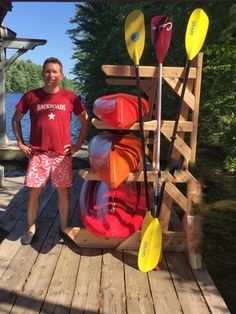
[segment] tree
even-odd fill
[[[228,169],[236,169],[236,109],[235,93],[236,87],[236,49],[235,38],[236,24],[235,20],[236,16],[236,4],[231,5],[219,4],[216,6],[210,6],[211,12],[215,19],[214,24],[212,25],[209,42],[205,50],[205,60],[202,102],[203,104],[201,110],[200,138],[203,143],[217,145],[223,148],[225,155],[224,165]]]
[[[23,93],[29,90],[38,88],[43,86],[42,74],[42,66],[34,64],[31,60],[24,61],[22,60],[16,60],[10,67],[6,73],[6,88],[7,92],[19,92]],[[77,93],[78,89],[77,84],[73,80],[67,79],[65,76],[61,85],[65,88],[69,89]]]

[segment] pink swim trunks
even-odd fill
[[[72,184],[72,159],[71,155],[64,156],[58,154],[54,152],[34,152],[32,156],[29,160],[28,168],[25,179],[25,185],[28,187],[43,188],[46,184],[50,176],[51,176],[52,185],[56,188],[69,188]]]

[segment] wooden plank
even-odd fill
[[[192,120],[192,116],[191,113],[193,112],[194,108],[195,99],[193,99],[192,102],[192,106],[194,106],[190,108],[188,104],[184,101],[183,101],[181,110],[180,115],[180,121],[186,121],[190,119]],[[193,92],[191,93],[195,92],[193,88],[194,84],[194,79],[188,79],[187,86],[187,90]],[[175,148],[173,152],[173,157],[174,159],[179,160],[181,156],[181,155]],[[178,132],[178,134],[184,141],[185,136],[185,132]],[[194,97],[195,98],[195,94]],[[184,162],[185,164],[185,161]]]
[[[135,68],[134,66],[124,65],[102,65],[101,70],[108,76],[117,76],[130,77],[134,77],[136,76],[135,72]],[[170,77],[184,78],[183,77],[184,71],[184,67],[168,67],[164,66],[163,69],[163,75],[162,73],[163,78]],[[152,77],[150,78],[158,77],[158,67],[154,66],[139,66],[139,68],[140,78],[145,77]],[[196,68],[194,67],[190,67],[189,76],[187,77],[192,78],[196,78]]]
[[[186,158],[184,159],[190,160],[191,158],[191,150],[190,148],[178,134],[176,134],[176,138],[174,144],[174,148],[175,148]],[[162,132],[169,141],[171,142],[172,134],[172,132],[168,130],[169,131],[164,131]]]
[[[184,170],[180,169],[182,170],[176,170],[174,174],[174,177],[180,182],[188,182],[192,181],[196,183],[198,183],[197,179],[188,171],[190,170]]]
[[[182,232],[166,231],[168,232],[163,232],[163,250],[166,251],[184,252],[186,249],[186,241],[185,234]],[[140,246],[141,237],[141,233],[142,232],[138,231],[128,238],[122,242],[121,243],[117,248],[117,249],[134,250],[138,251]]]
[[[20,176],[22,177],[5,177],[4,180],[4,186],[0,187],[0,196],[1,194],[0,203],[0,221],[2,220],[5,215],[9,213],[9,210],[14,209],[13,205],[17,203],[19,199],[24,197],[25,193],[24,193],[26,188],[24,188],[24,177]]]
[[[127,301],[127,314],[136,314],[140,313],[141,314],[146,313],[150,314],[155,313],[153,305],[152,297],[149,284],[148,278],[146,273],[140,272],[137,268],[137,252],[125,251],[124,255],[125,281]]]
[[[140,245],[141,234],[140,230],[136,232],[129,237],[125,239],[115,238],[110,238],[99,236],[99,237],[93,234],[87,230],[83,228],[78,228],[77,227],[68,229],[67,234],[79,247],[84,248],[96,248],[113,249],[115,248],[121,250],[128,250],[126,249],[134,250],[138,250]],[[173,251],[182,252],[186,250],[186,238],[184,232],[177,232],[169,231],[167,232],[163,232],[163,249],[166,251]]]
[[[83,249],[79,267],[78,273],[76,277],[76,284],[73,299],[72,301],[70,314],[89,313],[98,313],[100,305],[100,291],[101,271],[102,255],[102,251],[97,249]]]
[[[17,189],[23,186],[20,184],[19,186],[17,185],[14,190],[16,194],[14,198],[13,197],[7,207],[7,210],[4,216],[0,216],[0,227],[9,232],[14,229],[19,220],[26,219],[27,206],[28,194],[28,188],[24,187],[19,190]],[[55,188],[49,183],[48,183],[41,193],[40,200],[40,204],[39,208],[38,217],[40,217],[48,202],[55,192]],[[74,194],[76,198],[76,203],[78,198],[78,194],[74,193],[71,193],[71,203],[73,199]],[[74,176],[78,181],[82,179],[77,175],[77,171],[74,171]],[[80,186],[80,181],[72,186],[71,191],[73,191],[73,186]],[[23,180],[21,177],[20,181],[22,184]],[[77,193],[80,192],[77,187]],[[19,209],[16,211],[16,207]],[[25,229],[22,229],[22,233],[23,231]],[[6,192],[9,193],[9,191]],[[2,197],[1,200],[2,203]],[[20,202],[20,207],[19,205]]]
[[[25,281],[28,276],[40,250],[54,219],[58,212],[55,206],[56,195],[54,192],[54,196],[50,198],[44,211],[46,211],[46,215],[41,215],[39,219],[39,226],[35,239],[32,243],[32,245],[26,246],[22,246],[20,242],[19,233],[22,234],[22,227],[23,229],[25,220],[19,221],[14,229],[10,234],[11,237],[16,237],[16,239],[5,239],[1,244],[0,249],[1,261],[1,269],[0,267],[1,274],[0,289],[1,291],[0,300],[4,305],[3,309],[8,313],[10,305],[15,303],[17,295],[21,294],[24,288]],[[5,287],[9,287],[6,291]],[[44,254],[48,252],[45,251]]]
[[[105,250],[103,253],[102,267],[101,288],[101,300],[100,313],[126,313],[125,287],[124,280],[123,253],[113,250]]]
[[[37,257],[38,253],[36,250],[32,250],[32,246],[21,246],[17,252],[9,267],[5,271],[1,278],[0,285],[0,299],[1,309],[2,313],[9,313],[13,304],[15,303],[17,296],[21,294],[24,286],[25,281],[28,276],[35,261]]]
[[[76,280],[77,276],[78,268],[80,261],[78,254],[67,246],[63,246],[60,256],[47,292],[41,311],[43,313],[67,313],[70,311],[71,303],[73,298],[74,292],[76,285]]]
[[[21,176],[7,177],[8,176],[4,177],[4,185],[2,186],[0,186],[1,199],[0,200],[0,208],[7,206],[8,206],[9,202],[13,199],[18,192],[19,191],[24,187],[24,176]],[[9,198],[9,201],[4,201],[4,198],[7,198],[5,197]]]
[[[204,270],[194,270],[193,273],[203,294],[206,301],[212,313],[217,314],[228,314],[230,313],[222,297],[216,287],[210,275],[206,269],[202,269]]]
[[[73,268],[72,274],[74,271],[77,275],[78,264],[80,259],[80,254],[81,250],[75,244],[69,243],[68,252],[59,241],[60,239],[59,232],[59,216],[57,213],[57,217],[48,235],[48,240],[44,244],[37,260],[28,279],[24,290],[24,294],[30,294],[30,305],[29,302],[24,306],[27,310],[31,308],[35,311],[39,312],[46,295],[49,286],[52,280],[57,280],[52,276],[61,270],[56,270],[56,264],[59,268],[61,264],[57,264],[59,258],[64,261],[60,263],[67,263],[65,267],[68,271],[68,266],[69,267]],[[53,308],[57,312],[61,312],[65,309],[69,312],[72,297],[71,293],[74,294],[74,288],[71,292],[70,282],[71,278],[71,271],[69,271],[69,275],[64,274],[67,278],[61,279],[64,283],[63,288],[60,292],[60,304],[54,305],[50,301],[46,301],[44,305],[45,308]],[[81,184],[81,178],[77,175],[77,171],[74,171],[73,180],[73,185],[70,191],[70,200],[71,210],[69,219],[72,219],[77,202],[79,189]],[[34,302],[36,298],[38,302]],[[72,283],[74,279],[72,276]],[[68,293],[69,288],[70,293]]]
[[[193,128],[192,123],[191,121],[179,121],[177,131],[188,132],[192,132]],[[92,123],[96,128],[101,129],[102,129],[112,130],[117,129],[112,126],[98,119],[94,118],[93,117],[92,122]],[[143,126],[145,131],[156,131],[157,126],[157,122],[156,120],[153,120],[149,121],[144,121]],[[163,120],[161,124],[161,131],[172,132],[174,125],[174,121],[171,121]],[[132,130],[134,131],[139,130],[139,123],[134,123],[133,125],[127,128],[123,128],[122,130]]]
[[[163,232],[167,232],[169,229],[169,224],[171,212],[173,200],[172,199],[168,194],[169,193],[164,192],[163,201],[161,206],[161,210],[159,215],[159,219],[162,229]]]
[[[173,281],[183,313],[190,314],[206,314],[210,312],[203,296],[199,290],[198,284],[196,282],[192,272],[188,263],[187,262],[185,257],[183,253],[167,253],[165,254],[168,266],[170,270]]]
[[[44,244],[38,256],[24,285],[24,288],[22,292],[18,297],[12,309],[13,313],[22,314],[28,314],[39,313],[45,298],[46,294],[54,273],[63,245],[58,244],[60,239],[58,231],[59,219],[57,221],[51,229],[49,233],[47,241]]]
[[[132,86],[136,86],[137,83],[135,79],[130,79],[112,78],[107,78],[105,80],[108,85],[117,85]],[[140,84],[142,89],[144,89],[149,88],[150,84],[150,79],[143,79],[145,80],[140,80]]]
[[[171,88],[175,91],[178,96],[182,96],[181,95],[183,84],[178,78],[165,78],[165,80]],[[187,88],[186,88],[183,100],[189,107],[192,110],[194,110],[195,97],[191,91]]]
[[[22,217],[15,226],[15,227],[6,240],[3,241],[0,247],[1,267],[1,284],[11,287],[2,293],[0,299],[7,304],[9,300],[14,300],[19,292],[21,295],[25,279],[28,275],[40,249],[44,241],[50,227],[58,212],[58,209],[54,206],[57,198],[55,191],[52,198],[49,194],[50,198],[48,202],[44,201],[45,211],[42,207],[42,213],[38,220],[39,227],[37,231],[36,237],[32,245],[34,248],[33,252],[31,246],[22,246],[20,242],[20,237],[26,225],[26,217]],[[14,293],[16,289],[18,293]],[[44,246],[44,251],[45,249],[47,246]],[[48,252],[45,250],[44,254]],[[44,199],[47,199],[46,195]],[[24,266],[22,271],[22,265]]]
[[[164,256],[163,256],[161,261],[159,265],[159,270],[149,272],[148,275],[151,289],[155,311],[156,313],[171,314],[176,313],[174,314],[182,313],[182,311],[175,290]]]
[[[78,209],[78,207],[79,197],[83,182],[84,182],[83,177],[82,179],[80,175],[78,175],[78,170],[74,170],[73,173],[73,184],[70,190],[70,211],[69,218],[70,224],[68,224],[72,227],[79,226],[81,226],[80,213]]]
[[[39,216],[37,220],[38,229],[37,232],[37,241],[33,243],[35,248],[39,249],[44,240],[51,225],[55,217],[58,213],[58,209],[55,203],[57,204],[57,195],[54,190],[49,184],[42,192],[39,212]],[[21,206],[16,206],[19,208],[23,207],[24,215],[21,215],[20,219],[17,221],[14,220],[15,224],[12,225],[11,218],[9,222],[12,230],[7,237],[1,244],[0,249],[0,258],[1,262],[0,275],[0,279],[3,274],[14,257],[20,247],[21,247],[20,238],[26,228],[26,208],[23,203]],[[5,228],[8,228],[8,226],[5,220]],[[74,202],[77,202],[77,196],[74,200]],[[73,204],[73,198],[70,203]],[[5,252],[8,252],[7,256]],[[73,192],[73,186],[72,189]]]
[[[173,183],[167,182],[165,186],[165,189],[166,191],[177,204],[185,211],[187,211],[187,199],[181,192]]]
[[[182,175],[178,176],[176,175],[172,176],[168,170],[166,170],[161,172],[161,176],[160,181],[162,182],[167,181],[165,182],[179,183],[188,182],[189,180],[189,176],[187,175]],[[92,170],[90,169],[82,169],[78,172],[82,178],[86,180],[91,180],[100,181],[101,179],[99,175]],[[143,171],[137,171],[139,172],[130,173],[130,174],[127,179],[127,181],[137,181],[142,182],[144,178],[144,176]],[[147,176],[148,182],[156,182],[156,171],[147,171]],[[177,173],[178,171],[174,172]],[[181,171],[183,170],[178,170]]]
[[[80,247],[83,248],[106,248],[111,249],[116,247],[122,241],[121,239],[102,237],[104,236],[96,236],[86,229],[77,227],[73,227],[75,228],[70,228],[67,230],[67,234],[71,239],[73,241]]]
[[[2,277],[4,273],[7,269],[12,260],[17,253],[17,252],[21,245],[19,235],[17,240],[14,235],[18,234],[18,232],[19,226],[17,226],[13,233],[14,241],[13,241],[6,239],[1,243],[0,248],[0,259],[1,263],[0,272],[0,278]],[[23,221],[20,221],[20,225],[22,222]],[[12,233],[10,236],[12,237]]]
[[[82,177],[86,180],[91,180],[100,181],[102,180],[99,175],[100,174],[96,173],[89,169],[81,169],[79,172],[80,176]],[[139,182],[143,181],[143,176],[144,178],[143,171],[139,171],[141,172],[130,173],[130,174],[127,179],[127,181],[139,181]],[[155,182],[155,175],[153,171],[147,171],[147,176],[148,182]]]
[[[181,120],[183,121],[179,121],[177,131],[180,132],[192,132],[193,130],[193,125],[191,121],[185,121]],[[163,120],[162,122],[161,131],[171,131],[172,133],[174,126],[175,122],[173,121]],[[156,121],[155,119],[154,121]]]
[[[8,210],[7,210],[5,215],[1,218],[0,222],[0,226],[5,230],[9,232],[14,229],[19,220],[21,221],[23,217],[25,220],[26,216],[26,212],[28,196],[27,193],[23,193],[20,202],[21,206],[15,205],[19,203],[11,204],[10,203]],[[18,210],[16,212],[15,207],[16,206],[18,206]]]
[[[48,236],[47,241],[43,245],[40,251],[40,253],[32,269],[25,285],[22,293],[17,299],[14,308],[13,308],[16,313],[31,313],[40,312],[40,309],[43,303],[49,286],[53,276],[60,253],[63,247],[59,241],[61,236],[59,236],[59,216],[57,210],[55,206],[56,195],[55,193],[55,198],[51,205],[56,209],[57,216],[47,236]],[[78,194],[74,193],[80,185],[76,186],[81,180],[78,175],[76,175],[77,170],[74,174],[74,183],[71,189],[71,206],[74,208],[77,202]],[[76,246],[70,244],[70,251],[72,247],[74,253],[78,254],[81,250]],[[49,307],[55,307],[49,302],[44,306]],[[60,306],[56,308],[56,311],[61,310]],[[77,254],[77,258],[79,261],[80,256]],[[53,211],[53,208],[48,210]]]
[[[7,237],[0,245],[0,258],[1,262],[0,273],[0,279],[4,274],[4,273],[8,268],[13,258],[16,259],[15,255],[18,256],[18,251],[20,249],[19,256],[23,255],[23,259],[25,258],[24,253],[21,252],[23,248],[20,242],[20,238],[23,232],[26,228],[26,217],[24,216],[17,222],[14,228]],[[52,210],[48,210],[47,218],[39,217],[39,226],[37,234],[37,241],[34,242],[34,248],[39,249],[43,242],[50,226],[52,222],[55,217],[57,211],[55,209],[53,210],[56,199],[56,193],[50,200],[45,209],[50,208],[50,204],[53,204]],[[8,252],[8,254],[5,253]]]
[[[22,197],[20,202],[21,206],[20,205],[17,211],[15,209],[15,203],[11,204],[10,205],[6,215],[0,220],[0,226],[1,226],[6,230],[10,232],[10,231],[14,229],[18,221],[24,217],[24,219],[26,219],[27,211],[28,191],[27,187],[26,189],[25,187],[23,190],[23,197]],[[55,192],[55,189],[49,184],[48,183],[41,193],[40,200],[40,204],[38,213],[38,217],[41,215],[46,206],[46,205]]]
[[[187,245],[188,249],[187,250],[190,264],[193,270],[194,269],[201,269],[202,267],[202,257],[201,253],[202,235],[202,225],[201,220],[202,222],[202,217],[199,215],[191,215],[185,214],[182,220],[182,224],[185,232],[186,234],[187,241]]]

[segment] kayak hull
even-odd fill
[[[116,238],[123,238],[128,237],[136,231],[140,229],[146,212],[145,201],[145,192],[143,183],[139,182],[124,182],[116,189],[110,189],[106,183],[102,181],[84,181],[81,191],[79,205],[80,203],[80,214],[82,222],[85,228],[95,235]]]
[[[112,126],[116,128],[121,129],[127,128],[139,120],[138,99],[136,95],[121,93],[116,94],[108,95],[99,98],[94,102],[93,109],[94,114],[101,120]],[[142,97],[142,113],[144,117],[149,111],[149,105],[147,100]]]
[[[122,182],[126,180],[130,173],[138,170],[139,168],[142,153],[141,148],[140,140],[133,134],[127,134],[123,135],[110,133],[111,132],[104,131],[95,136],[90,142],[88,148],[90,163],[92,169],[100,176],[101,180],[105,181],[110,188],[117,188]]]

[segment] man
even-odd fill
[[[79,97],[72,92],[68,90],[61,88],[60,84],[63,78],[63,68],[61,62],[55,58],[48,58],[43,65],[42,75],[44,83],[43,87],[38,89],[29,91],[24,94],[18,104],[12,119],[12,125],[14,133],[20,149],[29,159],[25,180],[25,184],[29,189],[28,207],[27,209],[28,231],[22,235],[21,242],[24,245],[30,244],[36,232],[36,221],[39,205],[39,197],[42,190],[45,186],[50,175],[52,184],[57,190],[58,194],[58,203],[60,215],[60,226],[61,232],[65,233],[68,226],[69,202],[69,189],[72,184],[72,155],[80,149],[88,133],[89,121],[88,115]],[[72,112],[78,117],[81,123],[81,129],[76,143],[71,143],[70,132],[70,121]],[[31,128],[29,145],[25,143],[22,135],[21,124],[21,120],[28,110],[30,114]]]

